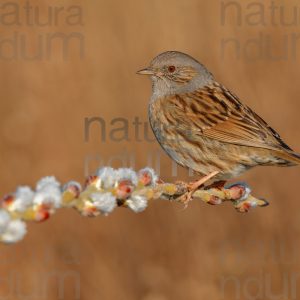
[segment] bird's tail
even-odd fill
[[[281,152],[280,157],[281,158],[285,160],[286,160],[287,164],[285,165],[290,166],[300,165],[300,154],[297,153],[291,150],[292,151],[287,151]]]

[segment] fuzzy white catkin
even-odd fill
[[[60,188],[60,184],[56,179],[54,176],[47,176],[45,177],[44,177],[38,181],[36,187],[36,191],[40,191],[50,186],[55,187],[59,189]]]
[[[133,195],[129,198],[131,199],[126,200],[126,203],[128,207],[132,210],[137,213],[144,211],[147,208],[148,202],[146,198],[146,197],[139,195]]]
[[[33,200],[34,204],[40,205],[44,204],[51,205],[55,208],[59,208],[61,205],[61,192],[60,183],[52,176],[48,176],[50,177],[45,177],[40,180],[37,184],[36,191],[37,191]]]
[[[109,192],[105,193],[93,193],[90,195],[90,199],[92,200],[94,206],[105,215],[107,215],[112,212],[117,205],[117,202],[115,197]]]
[[[6,229],[11,219],[11,218],[8,212],[4,211],[5,210],[0,210],[0,234],[2,234]]]
[[[109,167],[105,167],[98,169],[96,172],[96,176],[98,176],[100,178],[101,182],[101,187],[107,189],[113,187],[116,181],[116,172],[113,168]]]
[[[21,186],[19,187],[18,187],[15,194],[15,198],[13,202],[10,207],[10,211],[20,212],[21,213],[25,211],[26,209],[32,205],[34,196],[35,194],[29,186]]]
[[[147,167],[143,169],[141,169],[138,173],[138,175],[145,173],[149,174],[151,177],[151,181],[150,185],[153,186],[154,186],[159,178],[155,171],[154,170],[154,169]]]
[[[5,231],[1,236],[1,240],[5,243],[14,243],[19,241],[23,239],[23,238],[27,232],[26,226],[25,222],[24,222],[20,220],[13,220],[11,221],[10,221]]]
[[[66,190],[71,186],[73,186],[77,188],[79,192],[80,191],[82,190],[82,187],[80,183],[76,181],[70,181],[68,182],[64,185],[62,190],[64,191]]]
[[[116,170],[116,179],[117,181],[124,180],[129,180],[135,185],[137,185],[138,181],[138,176],[137,178],[136,172],[129,168],[121,168]]]

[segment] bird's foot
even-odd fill
[[[193,194],[203,185],[208,181],[219,173],[218,171],[215,171],[203,177],[196,181],[188,183],[186,187],[188,191],[178,198],[178,201],[184,204],[184,208],[187,208],[190,201],[193,200]]]

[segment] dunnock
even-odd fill
[[[161,54],[154,58],[148,68],[138,71],[137,74],[151,75],[153,91],[149,106],[149,117],[151,126],[158,141],[167,154],[180,165],[187,167],[206,177],[197,184],[195,188],[214,176],[214,180],[221,181],[236,177],[246,170],[258,165],[269,166],[293,166],[300,163],[300,155],[296,154],[264,120],[239,100],[237,96],[216,81],[206,67],[190,56],[181,52],[169,51]]]

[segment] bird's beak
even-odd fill
[[[142,75],[153,75],[155,74],[153,69],[150,67],[146,67],[148,68],[145,68],[136,72],[137,74]]]

